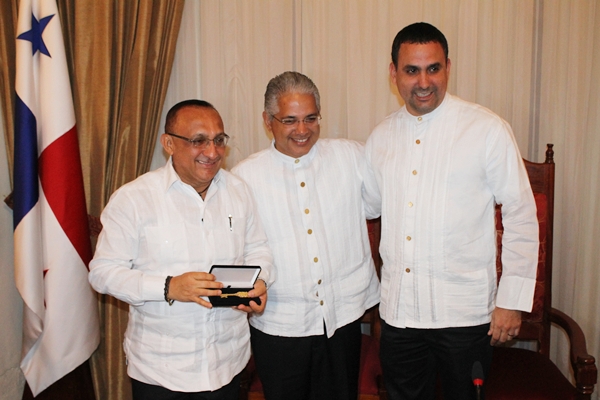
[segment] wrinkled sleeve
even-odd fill
[[[243,184],[245,192],[248,219],[246,226],[246,232],[244,252],[244,262],[248,265],[260,265],[261,267],[259,278],[264,280],[267,284],[267,287],[271,287],[275,280],[275,270],[273,267],[273,258],[262,223],[258,215],[258,210],[252,192],[244,182]]]
[[[367,142],[366,147],[361,147],[360,169],[363,177],[363,187],[362,194],[364,207],[367,218],[370,219],[378,218],[381,214],[381,206],[382,202],[381,195],[372,165],[370,161],[370,142]]]
[[[138,255],[140,241],[138,224],[136,220],[137,214],[132,199],[124,193],[116,192],[112,197],[102,213],[101,220],[103,227],[99,237],[94,257],[90,264],[89,282],[97,292],[110,295],[129,304],[136,306],[141,305],[146,301],[163,301],[165,277],[144,275],[142,271],[133,269],[133,262]]]
[[[504,230],[502,241],[502,264],[503,272],[499,283],[496,301],[496,306],[508,309],[530,312],[532,308],[538,262],[539,234],[536,206],[526,169],[509,125],[505,122],[498,129],[497,135],[493,135],[487,147],[487,172],[490,184],[497,203],[502,205],[502,219]]]

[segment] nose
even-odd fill
[[[297,131],[302,134],[305,133],[306,133],[310,130],[309,129],[307,125],[304,121],[305,120],[299,120],[298,123]]]
[[[423,71],[419,74],[418,79],[418,83],[419,87],[424,88],[430,87],[429,86],[430,81],[426,71]]]
[[[211,159],[214,159],[218,154],[216,144],[215,146],[214,142],[215,141],[209,140],[205,148],[203,149],[202,154]]]

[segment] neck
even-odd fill
[[[205,197],[205,195],[212,182],[212,178],[211,180],[207,185],[205,188],[200,191],[198,191],[198,193],[202,198],[203,200]]]

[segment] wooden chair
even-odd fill
[[[548,144],[545,163],[535,163],[524,160],[536,202],[540,231],[540,241],[538,270],[533,309],[531,313],[523,313],[522,327],[516,340],[533,341],[537,344],[537,351],[507,346],[495,348],[490,373],[484,384],[487,400],[544,399],[590,399],[597,380],[597,370],[594,357],[587,352],[585,337],[579,326],[572,318],[551,306],[553,230],[554,200],[554,181],[555,167],[553,156],[552,144]],[[564,330],[570,342],[570,360],[574,375],[575,385],[570,382],[549,358],[550,338],[550,331],[552,323]],[[497,206],[497,243],[498,247],[497,262],[498,276],[503,272],[500,260],[502,234],[503,230],[500,210]]]

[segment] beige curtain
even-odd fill
[[[142,0],[114,1],[94,1],[58,0],[72,82],[83,171],[89,214],[98,216],[114,190],[147,171],[150,165],[176,44],[183,8],[184,0],[151,2]],[[127,377],[122,342],[127,320],[128,307],[110,296],[99,296],[101,320],[101,344],[91,359],[97,399],[131,399],[130,382]],[[12,167],[14,67],[14,26],[17,8],[16,1],[2,1],[0,8],[0,20],[2,28],[0,80],[9,162]]]
[[[0,95],[5,136],[7,157],[9,164],[9,177],[12,187],[12,178],[14,126],[13,124],[14,106],[15,66],[15,38],[17,15],[17,0],[8,0],[0,2]]]
[[[533,161],[542,161],[546,143],[555,143],[556,179],[553,305],[575,317],[585,332],[590,353],[600,360],[600,295],[597,289],[600,284],[600,248],[597,243],[600,232],[600,118],[600,75],[594,67],[600,62],[600,4],[595,0],[509,0],[503,1],[457,0],[329,0],[223,0],[219,1],[187,2],[162,119],[168,106],[183,98],[198,97],[213,102],[223,116],[226,131],[233,136],[227,161],[228,169],[252,153],[265,148],[270,143],[261,118],[264,89],[270,78],[290,68],[310,75],[320,89],[323,115],[321,136],[366,140],[374,125],[400,106],[400,101],[388,78],[391,42],[399,29],[412,22],[425,21],[438,26],[448,37],[452,65],[449,92],[492,109],[512,125],[522,155]],[[566,375],[570,374],[562,332],[553,329],[552,356]],[[164,156],[157,146],[152,168],[164,164]]]
[[[152,2],[142,0],[117,2],[79,2],[71,0],[60,0],[59,4],[65,8],[68,43],[73,65],[73,84],[83,160],[83,167],[89,204],[89,213],[99,215],[112,193],[119,187],[147,171],[150,164],[175,49],[183,7],[183,0]],[[100,296],[100,304],[102,339],[100,347],[92,359],[93,375],[98,399],[131,399],[130,382],[127,377],[122,342],[128,316],[128,306],[110,296]],[[103,181],[103,185],[91,184]]]

